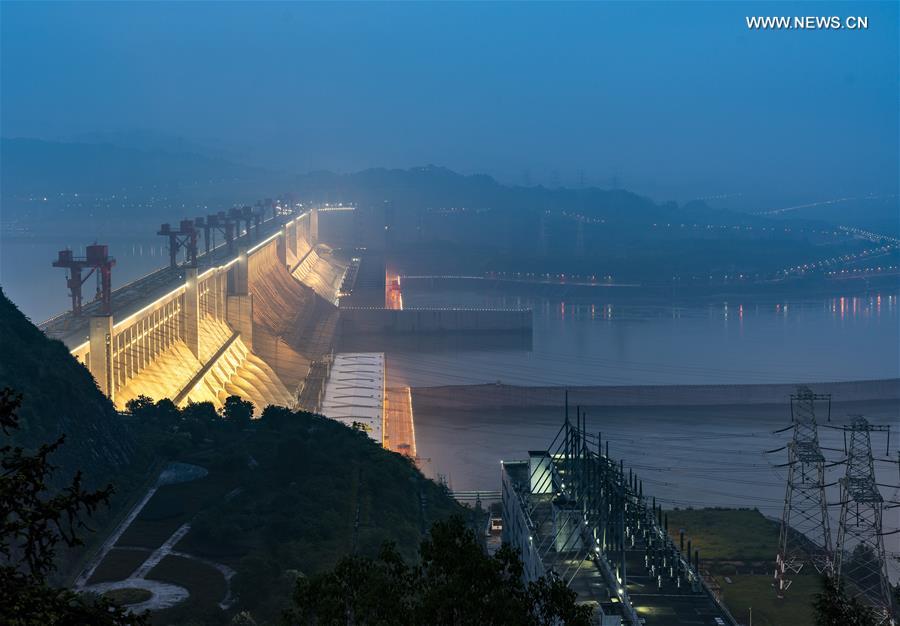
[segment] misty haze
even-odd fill
[[[0,2],[0,411],[2,427],[0,622],[9,624],[222,625],[306,624],[889,625],[900,620],[900,199],[900,15],[897,3],[580,3],[4,2]],[[781,18],[842,28],[763,28]]]

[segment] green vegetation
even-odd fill
[[[249,405],[234,397],[220,413],[207,403],[191,404],[180,410],[169,402],[137,398],[128,407],[133,417],[144,426],[140,439],[176,461],[207,469],[207,475],[193,480],[160,487],[109,555],[115,562],[102,562],[97,572],[115,570],[128,558],[119,551],[124,548],[158,549],[182,524],[191,523],[190,532],[175,546],[176,551],[227,566],[237,572],[230,582],[235,605],[225,612],[218,607],[227,592],[223,574],[205,562],[170,555],[147,576],[186,587],[192,595],[180,606],[154,613],[154,623],[176,623],[221,624],[242,609],[259,623],[274,623],[288,605],[296,579],[328,570],[347,554],[374,558],[386,541],[396,546],[397,553],[411,562],[416,559],[418,543],[431,523],[465,512],[442,487],[424,477],[407,457],[386,451],[362,433],[324,417],[267,406],[259,420],[247,420]]]
[[[135,588],[121,588],[108,591],[102,595],[103,597],[117,604],[122,605],[137,604],[146,601],[152,597],[152,593],[145,589]]]
[[[114,548],[107,555],[94,572],[88,583],[108,582],[121,580],[126,578],[131,574],[150,556],[148,550]]]
[[[752,606],[753,622],[754,626],[812,626],[816,624],[813,604],[817,593],[821,591],[821,579],[815,575],[797,576],[783,599],[778,599],[772,585],[772,573],[764,574],[730,576],[732,584],[724,583],[723,577],[719,577],[723,590],[723,598],[726,605],[739,621],[748,622],[749,610]]]
[[[700,551],[701,560],[723,561],[766,562],[773,562],[776,553],[779,528],[777,523],[765,518],[757,509],[676,509],[668,512],[669,533],[678,542],[680,530],[684,531],[686,541],[691,540],[693,549]]]
[[[60,471],[52,478],[60,485],[65,484],[78,469],[83,470],[87,486],[98,486],[127,467],[135,457],[135,444],[133,435],[117,414],[112,404],[99,390],[87,369],[76,360],[62,342],[49,339],[26,318],[0,290],[0,335],[3,349],[0,353],[0,388],[8,387],[22,394],[23,398],[19,413],[21,426],[12,436],[12,442],[33,451],[43,443],[54,440],[63,432],[67,438],[67,444],[55,453],[54,460]]]
[[[846,593],[842,582],[825,576],[821,593],[817,594],[815,601],[816,621],[817,626],[878,626],[885,623],[882,616],[876,616],[875,611],[865,605],[856,597],[851,598]]]
[[[799,576],[784,599],[777,599],[771,583],[779,531],[778,523],[768,519],[755,509],[710,509],[675,509],[667,512],[669,533],[677,543],[680,531],[684,531],[686,541],[691,539],[692,549],[700,551],[701,569],[714,577],[714,583],[721,587],[723,601],[738,620],[748,621],[749,607],[753,608],[753,623],[777,626],[811,626],[815,623],[813,607],[814,594],[820,589],[820,582],[817,576]]]
[[[485,555],[474,534],[459,517],[447,521],[435,523],[428,536],[422,542],[417,566],[409,566],[390,544],[386,544],[375,559],[355,555],[341,560],[334,570],[309,578],[301,578],[297,583],[293,607],[288,616],[289,624],[306,625],[351,623],[360,624],[422,625],[427,624],[464,624],[530,626],[564,624],[572,626],[586,626],[591,623],[592,607],[575,604],[576,595],[560,578],[544,579],[526,585],[522,583],[522,565],[516,553],[504,545],[492,556]]]
[[[160,488],[147,504],[138,517],[129,527],[119,540],[118,546],[136,547],[155,549],[168,539],[181,525],[189,521],[206,507],[223,498],[234,482],[215,471],[212,475],[198,481],[168,485]]]
[[[122,579],[132,573],[150,550],[157,548],[181,525],[191,523],[191,531],[175,548],[201,560],[169,556],[150,575],[187,586],[192,595],[184,605],[152,616],[155,623],[225,624],[238,611],[245,610],[258,623],[274,623],[288,605],[297,577],[327,570],[345,555],[374,556],[385,541],[393,542],[399,554],[414,561],[419,541],[433,522],[464,512],[444,488],[424,478],[408,458],[384,450],[364,434],[319,416],[268,406],[260,420],[249,421],[251,405],[237,397],[228,398],[221,413],[208,403],[189,404],[181,410],[168,400],[137,399],[129,404],[130,415],[119,415],[97,388],[86,369],[72,358],[64,344],[46,339],[5,297],[0,297],[0,333],[4,338],[0,384],[16,384],[28,392],[17,419],[10,422],[10,439],[21,447],[20,456],[39,449],[45,462],[50,452],[61,470],[54,475],[47,469],[37,478],[56,479],[56,490],[72,486],[69,476],[84,468],[84,487],[113,479],[119,495],[112,513],[98,507],[112,496],[112,486],[95,493],[81,489],[60,492],[58,506],[72,506],[72,528],[50,521],[40,529],[52,537],[43,544],[38,578],[31,579],[15,568],[8,570],[2,610],[23,612],[29,596],[14,600],[6,596],[9,589],[39,588],[46,606],[65,601],[87,617],[92,607],[112,606],[107,599],[91,599],[45,586],[60,565],[74,571],[74,562],[65,560],[67,550],[79,550],[78,513],[91,512],[95,529],[111,526],[167,461],[183,461],[209,470],[204,478],[160,487],[132,526],[97,568],[92,582]],[[237,604],[226,612],[217,606],[226,596],[224,575],[203,558],[235,569],[230,588]],[[4,513],[15,518],[27,504],[11,499]],[[63,432],[69,445],[39,446]],[[85,617],[72,623],[105,623]]]
[[[139,442],[135,430],[117,414],[112,404],[99,390],[87,369],[74,358],[63,343],[49,339],[28,320],[0,290],[0,389],[10,387],[23,395],[18,412],[21,426],[9,435],[9,442],[31,452],[64,434],[66,443],[54,452],[53,460],[56,470],[48,479],[50,489],[63,489],[80,469],[85,488],[99,488],[111,482],[114,487],[109,507],[98,510],[92,517],[92,527],[99,531],[108,529],[144,485],[148,468],[153,462],[152,453]],[[60,546],[52,582],[63,583],[78,567],[83,550]],[[85,537],[88,542],[101,540],[103,532]]]
[[[12,626],[26,626],[51,624],[90,624],[100,626],[138,626],[147,622],[144,618],[132,615],[106,598],[85,597],[66,589],[55,588],[47,582],[56,569],[57,548],[60,544],[72,547],[82,543],[79,531],[85,528],[84,517],[93,515],[101,506],[108,504],[112,490],[111,486],[95,491],[88,491],[83,488],[80,471],[60,493],[52,494],[47,486],[55,468],[49,460],[63,445],[65,438],[61,436],[49,443],[41,444],[35,453],[31,454],[21,447],[5,443],[0,449],[0,463],[4,471],[0,474],[0,539],[0,623]],[[21,396],[5,388],[0,393],[0,429],[5,440],[19,428]]]
[[[217,623],[223,620],[223,612],[218,605],[226,598],[227,587],[225,579],[221,572],[201,561],[175,556],[167,556],[147,574],[148,579],[164,581],[181,586],[189,590],[191,595],[185,605],[161,612],[155,621],[163,623],[181,623],[188,621],[199,623]]]

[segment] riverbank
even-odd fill
[[[589,299],[602,298],[606,301],[640,303],[664,301],[683,306],[701,303],[727,301],[750,303],[765,301],[874,296],[880,293],[897,293],[898,271],[891,271],[842,274],[835,277],[817,276],[797,276],[765,280],[736,280],[715,283],[695,280],[657,281],[635,277],[614,282],[573,275],[556,275],[537,278],[516,277],[514,273],[499,275],[490,272],[482,275],[435,275],[401,275],[405,297],[412,293],[445,292],[479,293],[491,296],[497,295],[576,299]]]
[[[502,384],[483,384],[479,385],[453,385],[422,387],[413,387],[412,392],[417,412],[434,408],[463,410],[529,407],[560,407],[564,405],[567,391],[570,405],[601,407],[686,406],[757,405],[787,404],[798,386],[791,384],[697,385],[572,386],[522,386]],[[810,383],[806,385],[816,393],[831,394],[834,402],[855,402],[900,400],[900,378],[874,380]]]

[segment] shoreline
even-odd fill
[[[900,378],[872,380],[787,384],[699,385],[572,386],[521,386],[502,384],[452,385],[411,388],[416,411],[432,408],[472,410],[529,407],[558,407],[564,405],[566,389],[570,406],[619,407],[668,406],[769,405],[789,403],[791,395],[800,384],[808,387],[818,394],[832,394],[832,402],[900,401]]]
[[[669,301],[686,304],[727,299],[753,301],[769,299],[795,301],[811,299],[872,296],[882,293],[896,293],[898,275],[882,273],[841,278],[807,277],[795,277],[779,280],[709,284],[689,282],[685,283],[663,283],[635,278],[619,283],[588,283],[581,281],[526,280],[491,276],[403,276],[405,286],[414,292],[469,291],[483,293],[555,298],[594,298],[601,294],[605,298],[622,301],[649,302]]]

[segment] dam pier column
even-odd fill
[[[114,401],[113,365],[112,352],[113,328],[113,319],[111,315],[91,316],[89,327],[89,340],[90,362],[89,370],[95,379],[100,389],[110,400]]]
[[[239,247],[239,252],[237,260],[232,271],[232,275],[233,279],[230,283],[231,290],[228,294],[245,294],[249,293],[249,260],[247,247]]]
[[[288,229],[287,225],[283,225],[280,230],[276,242],[276,253],[280,263],[285,267],[289,267],[288,258]]]
[[[199,333],[200,311],[198,276],[198,270],[196,266],[186,267],[185,274],[185,287],[182,310],[184,335],[184,341],[194,356],[200,359],[200,338]]]
[[[234,266],[233,271],[232,291],[226,295],[226,320],[233,329],[240,334],[242,340],[248,349],[253,350],[253,300],[248,288],[248,256],[246,248],[240,248],[238,259]]]
[[[289,254],[296,259],[297,253],[297,221],[295,218],[286,228],[286,238]]]
[[[318,208],[315,206],[311,208],[309,222],[309,245],[315,247],[318,243],[318,236],[319,230],[318,221]]]

